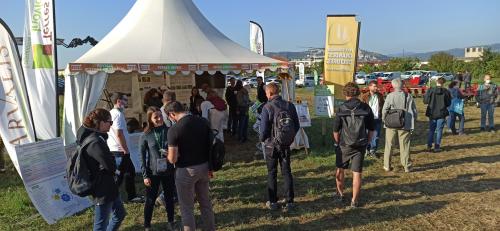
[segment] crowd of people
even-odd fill
[[[127,215],[118,191],[120,186],[124,182],[128,201],[144,203],[144,228],[149,231],[156,200],[160,200],[166,209],[168,229],[175,229],[175,201],[179,206],[183,230],[196,230],[194,211],[195,202],[199,203],[204,230],[215,230],[215,220],[209,190],[209,181],[213,175],[209,163],[210,137],[214,130],[219,139],[224,140],[224,130],[242,142],[247,142],[248,112],[251,104],[248,92],[239,80],[231,79],[225,93],[225,100],[207,86],[202,88],[206,95],[205,99],[197,89],[193,87],[189,108],[178,102],[174,92],[166,91],[161,98],[162,106],[155,100],[155,104],[146,108],[146,122],[139,145],[142,177],[146,190],[145,198],[138,195],[134,184],[135,170],[131,160],[129,148],[130,142],[124,112],[128,99],[126,95],[119,93],[112,94],[111,100],[114,106],[110,111],[98,108],[88,113],[77,133],[78,143],[82,143],[87,139],[93,138],[85,151],[91,173],[95,183],[92,198],[95,204],[94,230],[116,230]],[[348,203],[344,191],[345,170],[350,168],[353,173],[353,194],[349,202],[351,207],[358,207],[361,193],[363,162],[366,155],[377,158],[382,128],[385,128],[384,171],[391,171],[391,153],[398,137],[401,162],[405,172],[412,172],[412,162],[410,157],[411,137],[416,126],[418,113],[414,96],[404,91],[404,81],[395,78],[391,83],[394,90],[384,98],[378,91],[376,82],[369,83],[367,92],[363,94],[357,84],[350,82],[342,89],[346,101],[338,107],[333,123],[333,138],[335,142],[336,164],[336,188],[334,198],[341,203]],[[269,210],[290,210],[294,208],[294,181],[292,176],[290,147],[300,126],[295,106],[281,97],[279,86],[273,82],[265,86],[259,77],[256,101],[262,104],[258,131],[267,168],[267,189],[268,199],[265,205]],[[445,88],[445,79],[438,79],[435,86],[428,90],[423,99],[426,108],[425,115],[429,118],[428,151],[440,152],[443,146],[441,140],[444,127],[447,123],[453,134],[464,135],[464,95],[457,82],[452,82]],[[495,105],[499,98],[498,87],[491,82],[491,77],[487,75],[477,91],[476,99],[481,111],[481,130],[495,132],[493,117]],[[284,178],[284,199],[280,200],[277,194],[277,180],[278,164]],[[460,122],[458,133],[455,126],[457,116]]]

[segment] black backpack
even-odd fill
[[[288,109],[283,109],[275,105],[271,104],[274,109],[273,131],[273,140],[274,144],[278,147],[288,147],[294,142],[296,134],[295,127],[295,123]]]
[[[71,155],[67,161],[66,168],[66,175],[68,183],[69,188],[72,193],[81,197],[85,197],[90,195],[93,190],[93,184],[91,175],[85,155],[87,155],[84,149],[87,145],[96,140],[96,138],[92,136],[85,138],[82,144],[78,145],[75,151]]]
[[[407,110],[407,100],[408,94],[404,92],[405,96],[405,104],[404,109],[389,109],[386,113],[384,120],[384,123],[387,128],[398,129],[404,128],[405,124],[405,114]]]
[[[348,109],[345,105],[341,105],[339,109],[338,115],[342,122],[341,135],[341,139],[340,141],[342,146],[346,146],[355,148],[366,147],[368,144],[368,136],[365,124],[365,118],[369,114],[361,110],[357,110],[358,106],[353,109]]]
[[[217,137],[218,132],[219,131],[210,129],[209,136],[210,147],[209,152],[209,168],[210,170],[215,172],[220,170],[223,166],[225,161],[225,147],[223,141],[222,141],[218,138]]]

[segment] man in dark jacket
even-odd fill
[[[279,89],[278,85],[274,83],[270,83],[265,88],[266,95],[269,100],[262,109],[261,118],[261,122],[259,130],[259,138],[261,142],[264,142],[264,151],[268,172],[267,186],[268,192],[268,200],[266,205],[269,209],[274,210],[278,209],[277,186],[277,166],[279,162],[284,180],[284,189],[286,197],[286,204],[284,208],[288,211],[293,207],[294,199],[294,195],[293,178],[291,173],[290,160],[290,147],[280,147],[276,145],[273,132],[274,130],[274,120],[278,113],[282,111],[287,111],[291,118],[294,124],[294,135],[298,132],[300,126],[297,113],[294,105],[293,104],[282,99],[279,95]]]
[[[358,207],[358,203],[361,186],[361,179],[364,156],[369,141],[371,141],[374,129],[374,115],[369,105],[360,101],[357,97],[361,94],[359,88],[355,83],[351,82],[346,84],[343,89],[343,93],[347,100],[339,107],[334,120],[333,135],[336,145],[336,190],[335,199],[340,202],[344,202],[344,187],[345,171],[351,163],[351,169],[353,173],[353,195],[350,206],[354,208]],[[357,118],[360,122],[360,131],[356,132],[356,126],[349,127],[349,124],[355,125]],[[352,140],[353,136],[355,140]]]
[[[367,147],[367,154],[372,157],[377,158],[376,152],[378,147],[378,141],[380,136],[382,124],[382,110],[384,103],[384,98],[382,94],[378,90],[377,82],[378,81],[374,80],[369,83],[368,87],[369,91],[361,95],[361,101],[369,105],[373,113],[374,117],[374,124],[375,130],[371,140]]]
[[[426,115],[429,119],[429,130],[427,147],[428,151],[432,151],[432,146],[434,142],[434,152],[441,152],[441,142],[442,134],[445,123],[446,118],[449,114],[448,108],[451,104],[451,97],[450,93],[447,89],[443,87],[445,80],[444,78],[439,78],[436,83],[436,87],[429,89],[424,96],[424,104],[427,104]],[[434,136],[436,133],[436,138],[434,141]]]
[[[262,103],[266,103],[268,100],[265,91],[265,85],[262,77],[257,77],[257,100]]]
[[[238,130],[238,123],[237,106],[238,108],[235,86],[235,78],[231,77],[229,80],[230,85],[226,88],[225,95],[225,99],[227,104],[229,108],[228,124],[227,127],[228,131],[234,136]]]
[[[481,110],[480,129],[482,132],[486,131],[486,120],[488,117],[488,131],[495,132],[494,114],[495,106],[499,101],[499,97],[500,93],[498,89],[497,85],[491,82],[491,75],[485,75],[484,79],[484,83],[479,86],[476,97],[476,101],[479,106]]]

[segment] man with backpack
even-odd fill
[[[434,143],[434,152],[441,152],[441,140],[446,118],[449,114],[448,108],[451,104],[451,95],[449,91],[445,88],[443,86],[445,82],[445,78],[439,78],[436,82],[436,86],[428,90],[424,96],[424,104],[427,104],[427,107],[425,115],[429,118],[429,130],[427,146],[427,151],[432,151],[432,146]]]
[[[488,131],[495,132],[494,114],[495,106],[499,101],[499,97],[500,93],[499,93],[497,85],[491,82],[491,75],[485,75],[484,79],[484,83],[479,86],[476,97],[476,101],[479,106],[481,111],[480,130],[482,132],[486,131],[486,118],[488,118]]]
[[[361,178],[364,156],[367,147],[372,138],[373,133],[375,129],[374,115],[369,105],[358,99],[360,92],[359,88],[354,82],[349,82],[344,86],[343,93],[346,98],[346,100],[337,110],[333,128],[333,135],[336,145],[336,190],[335,199],[341,202],[345,202],[344,191],[344,180],[345,174],[344,170],[348,168],[350,163],[353,174],[353,195],[350,206],[354,208],[358,206],[359,197],[361,186]]]
[[[293,207],[294,199],[294,195],[293,178],[291,173],[290,158],[290,146],[293,142],[296,135],[300,127],[297,113],[295,107],[292,103],[283,100],[279,93],[279,89],[278,85],[274,83],[270,83],[265,88],[265,90],[268,101],[263,107],[261,115],[261,121],[259,131],[259,140],[264,143],[264,153],[266,161],[268,173],[267,185],[268,195],[268,200],[265,206],[272,210],[278,210],[277,183],[277,167],[279,162],[281,169],[284,179],[284,191],[286,196],[284,210],[288,211]]]

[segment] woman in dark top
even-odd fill
[[[99,108],[92,111],[84,118],[83,124],[79,129],[77,133],[77,143],[82,144],[85,140],[90,139],[90,143],[83,149],[83,156],[87,162],[88,169],[89,169],[93,183],[93,190],[91,197],[95,205],[94,216],[94,230],[118,230],[118,229],[126,214],[123,204],[119,196],[118,187],[115,182],[115,178],[116,166],[113,155],[110,151],[106,142],[108,137],[107,133],[112,125],[111,115],[107,110]],[[110,218],[112,214],[111,223],[109,223]]]
[[[238,140],[243,143],[247,141],[247,132],[249,120],[249,117],[248,112],[250,104],[249,95],[248,91],[243,87],[243,84],[241,80],[238,80],[236,84],[235,89],[237,91],[236,95],[237,101],[237,111],[239,128],[238,129]]]
[[[140,142],[141,166],[144,183],[146,187],[146,198],[144,210],[144,227],[147,229],[151,227],[151,221],[156,198],[157,198],[160,184],[161,184],[164,191],[165,206],[167,211],[168,224],[172,229],[174,226],[174,185],[174,166],[167,161],[166,156],[167,155],[166,151],[168,147],[167,142],[167,137],[168,129],[164,122],[160,108],[156,107],[149,107],[147,110],[147,114],[148,122]]]
[[[196,104],[198,102],[203,102],[204,100],[204,99],[199,93],[199,92],[198,88],[194,87],[193,87],[191,91],[190,101],[189,110],[193,116],[194,115],[201,116],[201,114],[198,109],[197,111]]]

